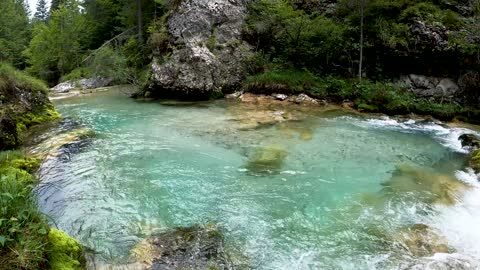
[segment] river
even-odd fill
[[[51,156],[40,168],[41,183],[36,189],[41,210],[50,216],[54,225],[67,232],[96,253],[97,257],[108,263],[121,264],[128,261],[130,250],[141,240],[157,233],[198,224],[216,224],[224,234],[226,249],[247,261],[250,269],[428,269],[460,269],[477,269],[480,258],[480,191],[475,175],[466,168],[466,153],[457,139],[460,134],[474,131],[460,128],[450,128],[439,123],[348,114],[339,110],[306,110],[295,116],[295,120],[252,126],[252,110],[260,110],[225,101],[184,103],[132,100],[118,90],[54,101],[56,108],[65,117],[94,132],[95,136],[78,151],[67,156]],[[430,234],[424,248],[411,247],[413,234],[424,234],[421,228],[427,228]],[[450,192],[438,192],[437,181]],[[271,115],[279,111],[269,108]]]

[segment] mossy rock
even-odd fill
[[[48,235],[48,261],[52,270],[80,270],[84,269],[83,264],[82,246],[74,239],[64,232],[56,229],[51,229]]]
[[[461,141],[462,147],[470,147],[474,149],[476,149],[480,148],[480,138],[477,136],[473,134],[462,134],[458,139]]]
[[[473,152],[470,160],[470,165],[474,170],[476,173],[480,173],[480,150],[477,150]]]
[[[249,160],[246,167],[250,172],[259,173],[267,173],[276,172],[280,170],[285,160],[289,153],[281,146],[266,146],[268,147],[258,148]]]

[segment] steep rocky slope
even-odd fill
[[[30,126],[51,120],[59,117],[58,113],[54,110],[53,106],[48,99],[47,94],[48,90],[44,84],[20,72],[5,64],[0,64],[0,150],[7,150],[17,148],[21,143],[22,137],[22,133],[26,131]]]

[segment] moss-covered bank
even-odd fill
[[[17,70],[6,64],[0,63],[0,152],[0,175],[0,270],[19,269],[28,270],[33,269],[76,270],[81,269],[80,260],[83,248],[74,240],[64,233],[50,228],[45,217],[38,209],[36,199],[31,192],[38,179],[34,175],[42,160],[26,157],[22,151],[16,150],[21,144],[24,135],[28,129],[34,125],[43,123],[60,117],[47,97],[47,87],[41,82]]]
[[[23,73],[15,69],[8,64],[0,63],[0,151],[14,149],[21,145],[23,135],[28,128],[34,125],[46,122],[61,117],[54,109],[47,96],[48,90],[44,83]]]
[[[26,157],[22,152],[17,150],[0,152],[0,263],[1,269],[39,269],[72,270],[81,269],[80,259],[82,252],[81,246],[74,240],[64,233],[49,227],[45,216],[40,213],[37,207],[36,200],[31,191],[37,180],[33,173],[39,166],[40,160]]]

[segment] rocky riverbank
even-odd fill
[[[48,90],[43,83],[5,64],[0,64],[0,151],[14,149],[20,146],[25,133],[31,126],[47,122],[60,117],[48,99]]]

